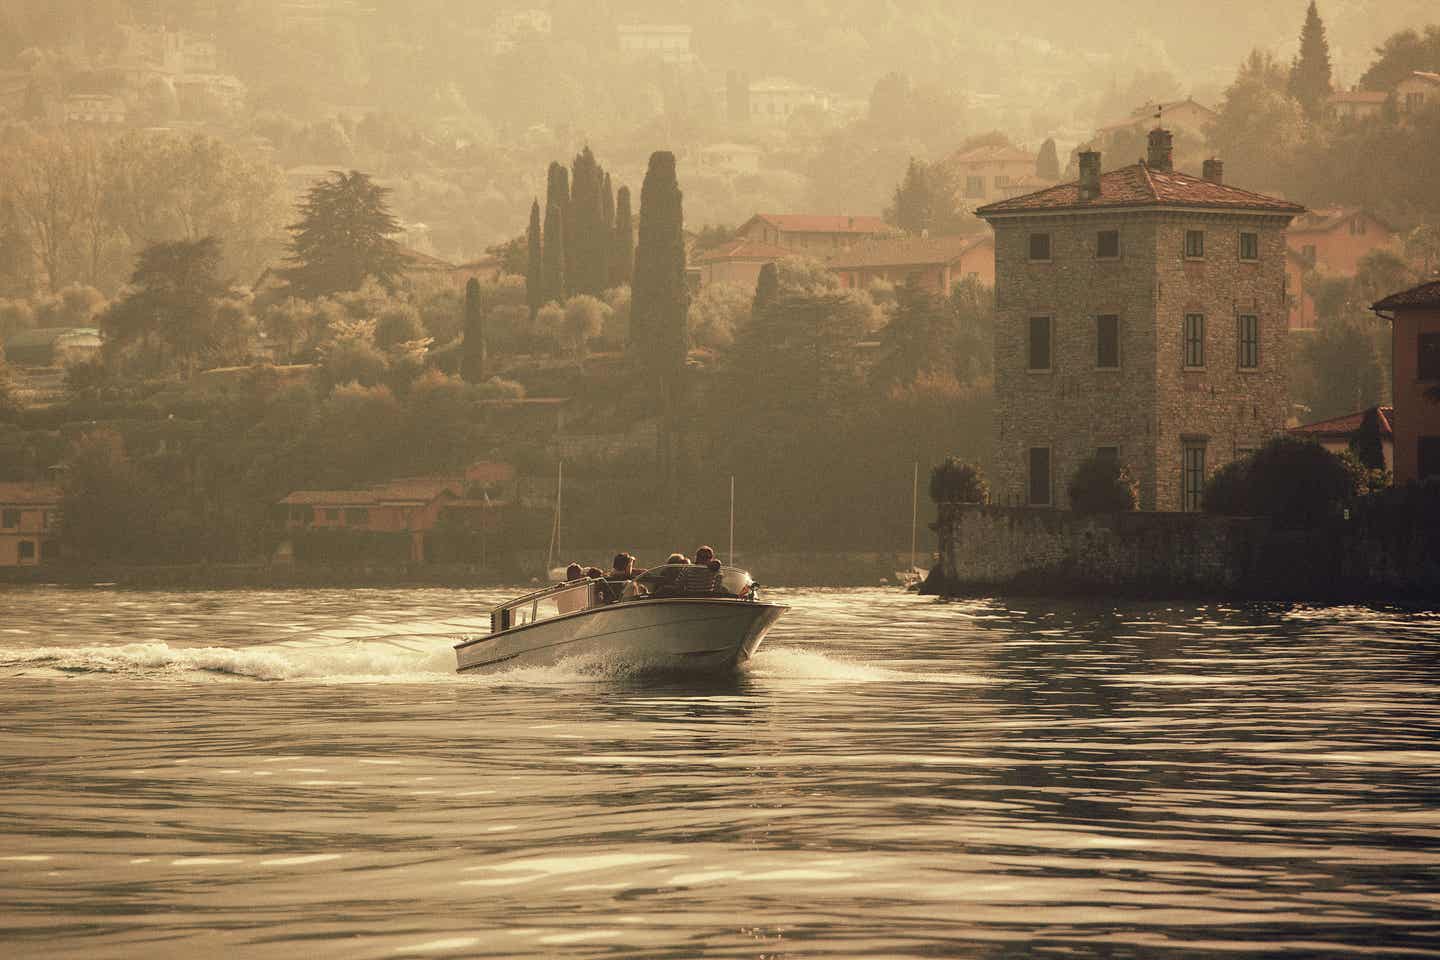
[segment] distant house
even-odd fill
[[[1288,432],[1292,435],[1314,440],[1333,453],[1344,453],[1359,433],[1366,417],[1373,412],[1377,420],[1386,470],[1394,472],[1394,429],[1392,423],[1394,416],[1394,408],[1390,406],[1376,406],[1369,409],[1292,428]]]
[[[1389,96],[1387,92],[1380,91],[1355,90],[1351,91],[1337,91],[1329,97],[1330,112],[1338,121],[1360,121],[1381,115]]]
[[[93,328],[50,327],[26,330],[13,334],[3,342],[7,361],[18,367],[59,367],[90,359],[99,351],[102,345],[100,330]]]
[[[699,167],[704,170],[734,175],[758,174],[762,152],[758,146],[734,143],[718,143],[702,148],[698,154]]]
[[[51,562],[59,558],[58,521],[61,491],[55,484],[0,482],[0,567],[31,566]]]
[[[990,145],[977,147],[954,154],[943,163],[956,175],[961,200],[982,202],[1008,198],[1014,195],[1009,189],[1012,183],[1023,178],[1034,177],[1036,169],[1036,154],[1013,147],[1001,145]]]
[[[128,111],[124,101],[118,97],[104,94],[76,94],[65,98],[64,105],[65,122],[104,125],[122,125],[127,121]]]
[[[482,528],[497,523],[495,511],[513,494],[514,470],[507,464],[476,464],[463,475],[398,479],[351,490],[296,490],[279,502],[286,530],[293,536],[309,533],[344,531],[386,535],[403,544],[403,550],[376,558],[420,563],[430,559],[427,540],[447,510],[476,511]],[[467,492],[480,490],[480,500],[467,499]],[[475,518],[466,518],[473,527]],[[493,488],[498,496],[489,496]]]
[[[1188,96],[1185,100],[1166,102],[1149,102],[1134,109],[1127,118],[1101,126],[1097,132],[1101,139],[1123,130],[1147,130],[1155,125],[1158,113],[1165,127],[1174,131],[1182,131],[1203,139],[1207,128],[1217,117],[1216,112]]]
[[[742,237],[698,255],[693,263],[699,268],[698,285],[704,286],[714,283],[732,283],[754,290],[763,265],[796,255],[795,251],[774,244]]]
[[[1396,485],[1440,476],[1440,404],[1426,394],[1440,388],[1440,281],[1431,281],[1391,295],[1374,304],[1372,308],[1379,316],[1392,322],[1392,356],[1394,415],[1394,449],[1393,472]]]
[[[1297,253],[1314,269],[1324,274],[1343,277],[1353,277],[1362,258],[1377,249],[1393,247],[1397,239],[1396,232],[1375,214],[1359,207],[1334,207],[1313,210],[1295,219],[1286,234],[1287,245]]]
[[[743,239],[780,247],[795,253],[822,259],[857,243],[878,237],[897,234],[898,230],[878,217],[863,216],[789,214],[757,214],[739,228],[736,233]]]
[[[783,77],[770,77],[752,82],[749,86],[750,120],[753,124],[764,126],[785,126],[797,111],[807,107],[813,107],[822,111],[829,110],[829,96],[815,88]]]
[[[656,58],[667,64],[689,64],[695,60],[691,47],[693,28],[688,25],[633,24],[618,26],[617,33],[620,51],[623,56],[632,59]]]
[[[1398,108],[1403,115],[1414,115],[1424,108],[1440,104],[1440,73],[1424,71],[1415,71],[1398,83],[1394,92]]]
[[[972,276],[987,286],[994,286],[994,237],[988,232],[983,235],[935,237],[895,237],[879,239],[855,246],[834,256],[828,263],[829,268],[838,275],[844,288],[865,288],[878,281],[900,285],[915,277],[929,292],[946,295],[955,283]]]

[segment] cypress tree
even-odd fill
[[[1301,105],[1308,118],[1314,121],[1322,119],[1332,87],[1332,68],[1326,31],[1314,0],[1310,1],[1300,36],[1299,52],[1292,64],[1288,87],[1289,95]]]
[[[568,168],[557,162],[552,162],[548,169],[545,211],[544,252],[546,259],[556,258],[563,267],[561,273],[562,285],[559,289],[559,299],[563,299],[565,276],[573,257],[573,251],[571,247],[568,222],[570,218],[571,188]],[[558,211],[557,227],[553,232],[549,229],[551,207]],[[545,289],[546,301],[557,298],[553,289],[547,285]]]
[[[779,281],[777,264],[773,261],[764,264],[759,272],[756,289],[752,305],[752,318],[758,319],[770,305],[777,300],[779,292]]]
[[[1047,138],[1042,145],[1037,157],[1036,176],[1043,179],[1052,180],[1060,180],[1061,172],[1056,144],[1054,138]]]
[[[542,302],[562,301],[565,297],[565,284],[566,266],[564,236],[564,215],[559,205],[550,205],[547,210],[544,223],[541,290]]]
[[[484,313],[481,302],[481,291],[479,281],[473,277],[468,282],[466,288],[464,324],[461,365],[461,375],[466,382],[476,384],[484,382],[486,375],[486,362],[487,358]]]
[[[527,234],[526,290],[530,319],[533,324],[539,309],[544,304],[544,286],[542,240],[542,231],[538,199],[532,203]]]
[[[599,270],[603,237],[600,231],[602,174],[591,150],[587,145],[573,160],[571,170],[571,200],[566,232],[567,244],[567,290],[572,295],[581,294],[598,295],[605,287],[605,278]]]
[[[615,228],[615,198],[610,173],[604,172],[600,194],[601,210],[599,229],[597,236],[597,251],[599,262],[598,276],[603,287],[608,287],[612,285],[611,279],[613,270],[612,261],[612,251]]]
[[[630,339],[643,371],[660,387],[662,422],[657,445],[658,473],[666,491],[674,491],[677,464],[676,439],[680,417],[682,377],[688,351],[687,319],[689,303],[683,230],[683,196],[677,181],[674,153],[659,151],[651,156],[642,188],[639,224],[639,239],[635,254]]]
[[[631,194],[628,187],[622,186],[617,193],[614,235],[611,251],[611,285],[616,286],[627,285],[632,282],[634,265],[635,241],[631,208]]]

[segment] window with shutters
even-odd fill
[[[1259,365],[1260,340],[1259,335],[1259,321],[1257,316],[1251,315],[1240,315],[1237,320],[1237,337],[1238,365],[1240,369],[1257,369]]]
[[[1194,369],[1204,368],[1205,363],[1204,343],[1205,327],[1205,318],[1203,314],[1186,314],[1184,319],[1183,342],[1183,360],[1185,368]]]
[[[1027,358],[1027,370],[1043,372],[1051,370],[1052,354],[1052,317],[1031,317],[1029,323]]]
[[[1096,317],[1096,367],[1102,369],[1118,369],[1120,364],[1119,319],[1117,315],[1101,315]]]

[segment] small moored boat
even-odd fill
[[[759,600],[757,587],[747,572],[730,567],[717,571],[705,566],[674,564],[651,569],[633,581],[617,582],[586,578],[558,584],[505,603],[492,612],[491,634],[456,645],[458,672],[549,665],[570,657],[593,656],[616,660],[635,667],[662,670],[730,670],[753,655],[770,628],[789,607]]]

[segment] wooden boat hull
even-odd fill
[[[547,666],[572,657],[601,657],[643,669],[709,671],[733,668],[751,657],[769,630],[788,607],[776,604],[719,598],[657,598],[627,601],[595,607],[539,621],[457,645],[457,668],[459,672],[510,669],[523,666]]]

